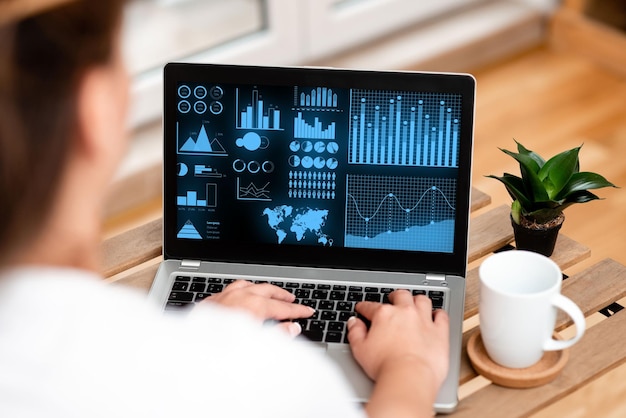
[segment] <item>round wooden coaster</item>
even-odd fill
[[[567,362],[569,355],[568,350],[546,352],[539,362],[527,368],[517,369],[507,368],[496,363],[489,358],[481,338],[479,330],[469,338],[467,345],[467,352],[473,367],[480,374],[494,383],[501,386],[513,388],[528,388],[540,386],[548,383],[555,379]]]

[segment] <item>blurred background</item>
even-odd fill
[[[132,106],[129,118],[130,142],[128,152],[110,190],[104,232],[106,238],[161,216],[162,126],[162,67],[169,61],[271,65],[316,65],[352,68],[468,72],[477,78],[473,186],[491,196],[492,205],[484,210],[512,202],[501,184],[484,176],[519,170],[498,148],[515,149],[514,138],[545,157],[584,144],[580,154],[582,171],[597,171],[622,189],[602,189],[597,194],[606,199],[568,208],[562,233],[591,248],[591,257],[574,268],[578,271],[609,256],[626,265],[626,64],[626,1],[620,0],[130,0],[124,22],[124,51],[132,77]],[[540,416],[626,416],[622,399],[626,391],[626,369],[622,367],[559,402]],[[602,392],[606,401],[608,387],[615,402],[595,401],[594,392]]]
[[[473,177],[474,186],[490,195],[494,204],[511,204],[502,185],[484,175],[518,171],[513,161],[497,148],[515,148],[514,138],[546,157],[584,143],[580,157],[583,170],[599,172],[617,185],[626,186],[626,107],[626,2],[617,0],[205,0],[130,0],[124,22],[124,52],[132,77],[132,104],[129,119],[130,147],[111,190],[107,209],[105,233],[109,236],[161,215],[162,129],[162,67],[170,61],[272,65],[315,65],[356,68],[469,72],[478,78]],[[604,200],[567,209],[563,232],[592,248],[592,259],[610,256],[626,264],[626,219],[624,212],[626,193],[621,189],[605,189],[598,192]]]

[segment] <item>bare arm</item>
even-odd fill
[[[443,311],[437,311],[433,321],[431,300],[424,296],[412,297],[408,291],[396,291],[390,295],[391,305],[386,305],[370,302],[362,302],[357,305],[357,310],[372,322],[369,331],[361,319],[351,319],[348,324],[349,333],[348,337],[355,357],[365,371],[376,383],[373,393],[366,407],[367,413],[371,418],[382,417],[429,417],[433,415],[432,407],[439,389],[447,374],[449,350],[449,322],[447,314]]]

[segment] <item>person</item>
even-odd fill
[[[376,383],[371,398],[364,409],[350,401],[350,388],[333,365],[295,336],[300,332],[299,325],[288,321],[273,327],[262,324],[265,319],[285,320],[312,316],[312,309],[294,303],[292,294],[272,285],[237,281],[186,315],[163,315],[147,302],[145,296],[123,287],[106,284],[98,274],[102,211],[106,189],[125,150],[125,122],[129,87],[120,47],[123,0],[0,0],[0,267],[0,417],[111,417],[164,416],[275,417],[364,416],[379,417],[428,416],[448,369],[448,316],[441,310],[433,314],[430,299],[399,290],[390,295],[391,304],[360,302],[355,309],[372,323],[368,329],[360,318],[348,322],[348,339],[356,360]]]

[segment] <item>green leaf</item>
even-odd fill
[[[515,153],[511,151],[505,149],[501,149],[501,151],[518,161],[520,165],[520,169],[523,167],[533,172],[533,173],[537,173],[540,168],[536,161],[532,157],[527,154],[519,153]]]
[[[533,151],[529,150],[516,140],[514,139],[517,145],[518,151],[521,154],[525,155],[529,157],[534,161],[535,161],[538,167],[539,168],[540,168],[545,164],[545,160],[538,154]]]
[[[529,198],[536,202],[544,202],[550,200],[550,199],[544,185],[541,181],[536,173],[524,166],[525,165],[520,164],[521,177],[522,177]]]
[[[504,184],[509,194],[514,201],[518,200],[523,207],[528,209],[532,207],[532,202],[528,199],[524,190],[524,184],[521,178],[508,173],[504,173],[502,177],[491,175],[485,177],[492,178],[498,180]]]
[[[594,200],[599,200],[600,198],[596,195],[586,190],[575,192],[567,197],[563,202],[565,202],[561,205],[566,207],[570,205],[576,203],[585,203]]]
[[[511,216],[513,220],[516,224],[520,225],[522,212],[522,207],[519,201],[520,200],[515,200],[512,202],[511,209]]]
[[[549,197],[553,198],[558,195],[576,171],[578,164],[578,154],[581,147],[577,147],[567,151],[565,151],[549,159],[539,171],[538,176],[540,180],[544,181]]]
[[[574,173],[568,182],[557,197],[558,200],[567,198],[571,194],[573,193],[590,189],[597,189],[607,187],[617,187],[602,176],[596,173],[590,172],[580,172],[578,173]]]

